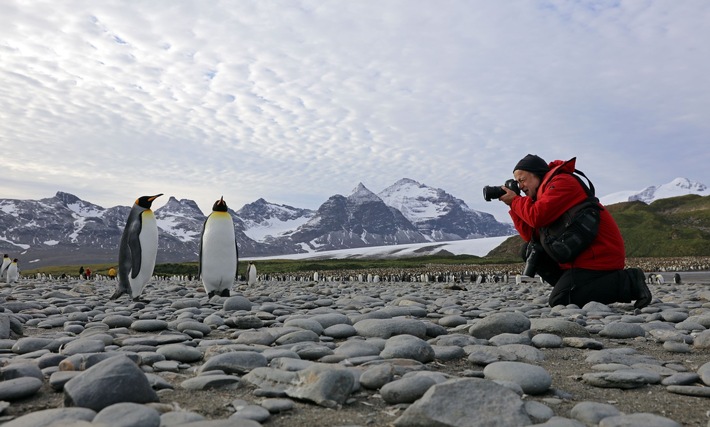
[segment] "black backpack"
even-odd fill
[[[594,186],[584,173],[576,169],[570,174],[575,177],[587,194],[587,199],[569,209],[547,227],[543,227],[539,229],[541,243],[546,252],[558,263],[570,263],[593,242],[598,233],[600,221],[600,213],[603,208],[595,194]],[[585,178],[589,184],[588,187],[580,177]],[[559,170],[555,173],[570,173]]]

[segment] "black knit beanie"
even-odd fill
[[[540,157],[536,155],[531,154],[527,154],[524,158],[519,161],[514,168],[513,171],[518,170],[522,170],[527,171],[536,175],[542,178],[550,170],[547,162]]]

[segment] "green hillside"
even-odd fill
[[[703,197],[696,195],[683,196],[658,200],[648,205],[642,202],[625,202],[611,205],[606,207],[618,223],[625,243],[627,257],[667,257],[710,256],[710,197]],[[519,236],[513,236],[489,253],[488,257],[519,259],[519,249],[523,241]]]
[[[684,196],[659,200],[648,205],[641,202],[632,202],[615,204],[607,207],[616,220],[622,232],[626,245],[627,256],[632,257],[702,256],[710,255],[710,197],[702,197],[695,195]]]

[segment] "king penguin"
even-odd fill
[[[6,272],[7,276],[6,277],[6,283],[16,283],[19,279],[19,273],[18,260],[16,257],[8,266]]]
[[[250,262],[247,268],[247,273],[246,271],[247,279],[247,284],[250,285],[255,285],[257,281],[257,273],[256,266],[252,263],[254,262]]]
[[[205,221],[201,237],[199,267],[199,273],[205,290],[210,298],[216,295],[226,297],[230,296],[230,289],[234,282],[238,263],[238,251],[235,237],[234,224],[226,203],[222,197],[213,204],[212,212]]]
[[[7,274],[7,269],[11,263],[11,259],[10,259],[8,254],[4,254],[3,258],[2,263],[0,266],[0,279],[5,279]]]
[[[156,260],[158,244],[158,232],[156,219],[151,209],[152,202],[163,193],[152,196],[142,196],[136,200],[130,212],[121,238],[119,251],[118,286],[111,299],[115,299],[125,293],[129,293],[136,302],[147,282],[152,276]]]

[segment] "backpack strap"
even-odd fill
[[[575,168],[573,172],[564,171],[559,168],[558,167],[550,178],[560,173],[567,173],[573,176],[580,184],[589,198],[595,198],[595,189],[590,179],[581,171]],[[565,164],[576,160],[576,157],[573,158],[565,162]],[[579,176],[586,178],[587,183],[584,182]]]
[[[581,171],[576,168],[572,174],[582,186],[585,191],[589,197],[595,197],[595,189],[591,180]],[[587,181],[588,185],[584,183],[584,181],[578,176],[584,177]]]

